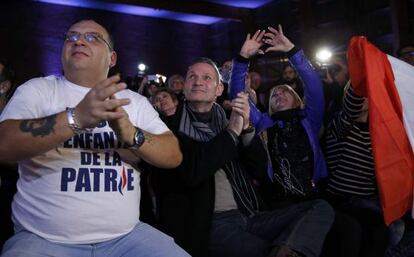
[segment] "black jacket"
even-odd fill
[[[260,140],[256,137],[249,147],[236,146],[232,136],[225,130],[220,133],[208,142],[198,142],[178,132],[182,109],[182,105],[174,116],[169,118],[165,121],[169,127],[177,136],[183,156],[183,161],[179,167],[173,170],[156,170],[154,176],[158,208],[158,219],[159,229],[173,237],[178,244],[194,257],[208,256],[209,232],[214,207],[215,191],[215,172],[230,160],[238,159],[249,172],[266,174],[266,154]]]

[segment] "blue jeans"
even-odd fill
[[[249,257],[253,256],[258,257],[263,257],[267,256],[272,248],[279,245],[285,245],[296,251],[301,253],[308,257],[319,257],[325,237],[330,228],[334,218],[334,212],[331,206],[326,202],[322,200],[314,200],[293,205],[289,207],[268,212],[262,212],[251,218],[246,217],[237,210],[214,214],[212,224],[210,239],[210,256],[219,257]]]
[[[382,216],[383,213],[379,198],[378,196],[372,196],[374,197],[366,198],[354,197],[350,197],[345,204],[344,207],[367,209],[377,213]],[[389,225],[388,230],[388,243],[387,248],[390,248],[394,246],[402,239],[404,232],[405,228],[405,224],[402,218],[394,221]]]
[[[191,256],[175,244],[173,239],[143,222],[139,222],[131,232],[123,236],[104,242],[92,244],[68,244],[54,243],[44,239],[24,229],[18,231],[4,244],[2,257],[39,257],[43,256],[70,257],[152,257],[187,257]]]

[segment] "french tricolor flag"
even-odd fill
[[[351,81],[357,94],[368,97],[369,105],[369,121],[378,187],[386,225],[399,218],[411,209],[414,218],[413,199],[414,175],[414,67],[382,52],[370,43],[363,37],[357,36],[352,38],[348,50],[348,62]]]

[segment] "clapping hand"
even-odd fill
[[[93,128],[98,125],[98,123],[105,120],[107,121],[119,119],[127,117],[126,113],[120,107],[130,104],[130,100],[126,98],[120,99],[110,98],[116,93],[123,90],[128,86],[124,83],[120,82],[120,75],[115,75],[100,82],[89,91],[76,107],[75,111],[78,124],[81,128]]]
[[[232,112],[229,120],[228,129],[232,130],[234,134],[238,136],[241,134],[242,130],[247,128],[249,125],[249,121],[250,107],[248,101],[248,94],[243,92],[237,93],[237,97],[232,100]]]

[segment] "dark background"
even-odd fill
[[[151,0],[136,1],[121,0],[100,2],[114,2],[145,6],[160,9],[215,16],[221,18],[219,22],[207,25],[126,14],[96,9],[74,7],[31,1],[0,1],[0,56],[9,59],[16,70],[19,84],[38,75],[61,74],[60,54],[63,36],[66,30],[74,21],[84,18],[92,18],[105,23],[113,33],[115,38],[115,49],[118,54],[118,63],[112,72],[120,72],[125,76],[134,76],[137,72],[137,64],[142,61],[150,67],[149,73],[160,73],[168,76],[174,73],[184,74],[188,63],[197,56],[208,56],[220,64],[225,60],[234,57],[238,52],[247,32],[253,32],[257,29],[264,29],[271,25],[282,24],[286,35],[294,42],[305,49],[308,56],[313,57],[317,48],[322,45],[329,46],[336,52],[346,51],[346,45],[352,35],[364,35],[373,43],[386,53],[393,54],[398,45],[414,42],[414,0],[319,0],[271,1],[254,9],[236,7],[225,5],[237,1],[215,0],[202,1],[178,0]],[[280,56],[271,55],[254,60],[252,68],[262,73],[265,83],[270,83],[279,77],[278,69],[283,61]]]

